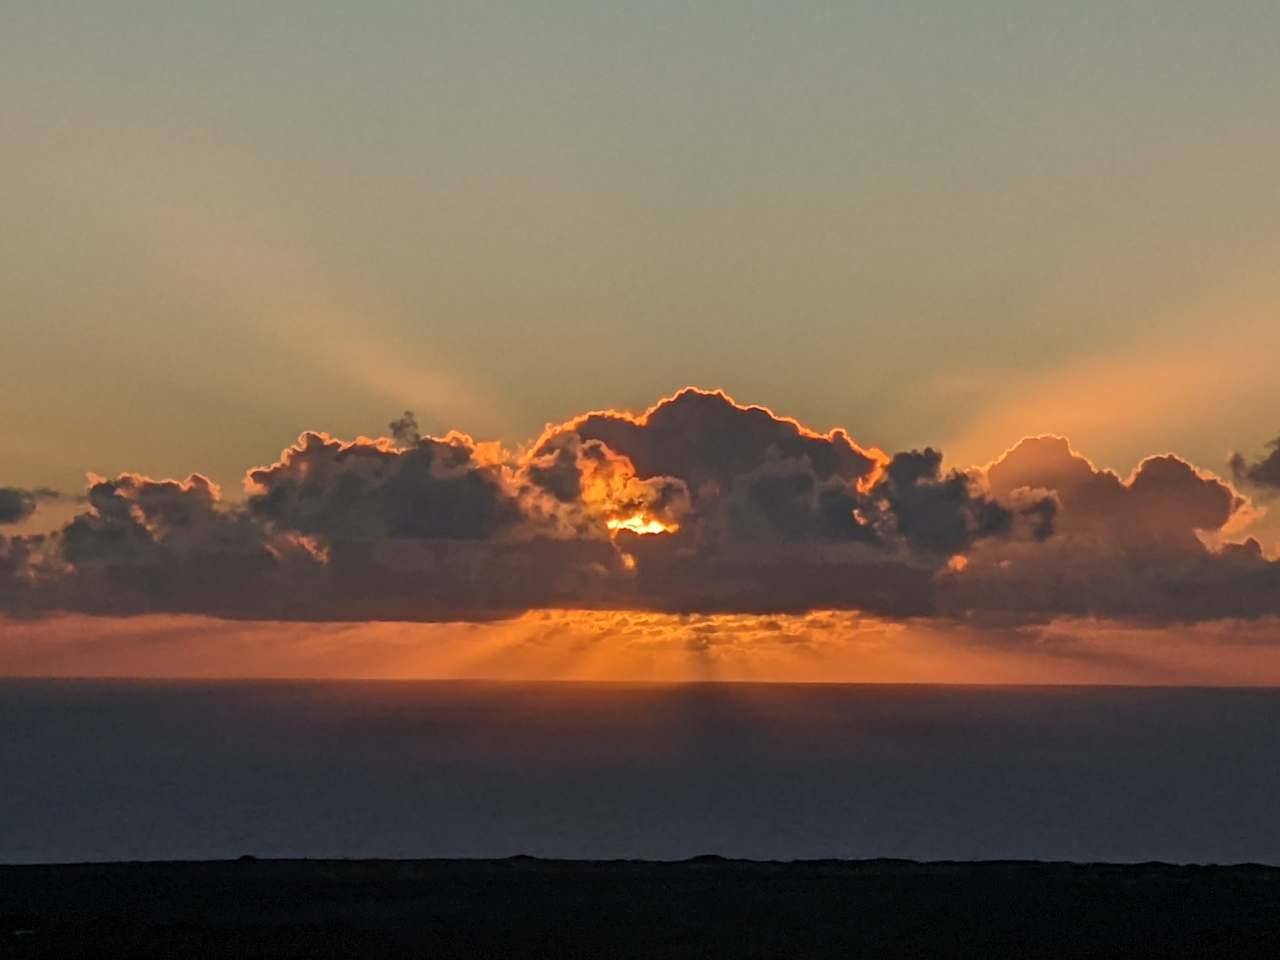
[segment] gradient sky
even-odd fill
[[[958,466],[988,461],[1024,433],[1062,432],[1101,463],[1127,472],[1142,455],[1168,448],[1219,471],[1230,449],[1257,450],[1277,432],[1274,379],[1280,297],[1280,125],[1280,9],[1273,3],[704,3],[62,3],[8,2],[0,16],[0,323],[3,329],[1,482],[79,490],[84,472],[207,473],[236,497],[245,465],[268,462],[303,428],[374,434],[406,406],[433,432],[455,427],[514,445],[584,408],[641,407],[687,383],[710,385],[888,450],[934,443]]]
[[[1232,450],[1258,460],[1280,430],[1276,393],[1280,297],[1280,7],[1273,2],[798,3],[170,3],[8,3],[0,13],[0,406],[0,485],[23,510],[41,487],[73,494],[0,531],[15,537],[59,526],[84,506],[85,475],[208,476],[224,490],[214,541],[258,523],[258,555],[328,557],[312,517],[239,510],[246,467],[273,463],[302,430],[377,437],[406,408],[429,435],[456,429],[524,452],[546,426],[603,407],[638,411],[692,383],[891,453],[933,445],[955,469],[989,464],[1024,437],[1053,432],[1123,480],[1145,456],[1174,451],[1182,460],[1104,503],[1081,495],[1044,567],[1026,545],[926,547],[944,594],[975,557],[947,626],[900,621],[888,602],[864,619],[851,598],[834,614],[800,603],[773,626],[748,605],[712,610],[647,594],[648,620],[604,602],[595,618],[545,602],[483,610],[488,626],[227,625],[216,602],[140,609],[76,586],[17,612],[72,611],[71,617],[6,622],[0,672],[410,676],[1278,683],[1280,660],[1274,584],[1280,576],[1280,481],[1239,488],[1253,498],[1193,524],[1187,511],[1227,493],[1187,465],[1228,478]],[[994,627],[1001,590],[1020,601],[1026,584],[1000,579],[1007,552],[1040,586],[1069,571],[1099,597],[1072,608],[1069,590]],[[1099,529],[1115,537],[1102,561],[1134,579],[1133,597],[1172,596],[1164,610],[1133,601],[1086,550]],[[203,503],[203,487],[110,495],[126,519],[145,495]],[[26,559],[0,556],[0,572],[27,586]],[[1157,545],[1170,565],[1151,574],[1137,553]],[[155,614],[115,625],[84,616],[105,611]],[[487,453],[469,448],[474,479],[485,475]],[[1251,534],[1253,555],[1218,549]],[[873,483],[845,464],[840,484]],[[1082,469],[1061,447],[1054,470]],[[232,615],[291,618],[265,606]],[[275,464],[285,495],[296,467]],[[116,537],[102,513],[86,525]],[[101,644],[77,646],[91,623]],[[236,649],[261,652],[242,669]]]

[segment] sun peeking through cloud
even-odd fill
[[[551,456],[571,462],[581,502],[598,523],[602,521],[611,536],[623,531],[639,535],[654,535],[677,532],[680,528],[679,518],[688,512],[691,506],[688,488],[682,479],[666,476],[641,477],[631,458],[610,448],[600,441],[573,437]],[[544,467],[538,479],[544,481],[549,478],[549,471]]]
[[[624,530],[641,535],[652,535],[677,532],[680,524],[674,523],[667,523],[655,517],[636,514],[623,518],[609,519],[606,523],[609,530],[614,532]]]

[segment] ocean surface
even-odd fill
[[[0,683],[0,862],[259,857],[448,857],[681,858],[704,853],[753,858],[1056,859],[1280,864],[1280,691],[1249,689],[702,684],[674,685],[448,682],[111,681],[2,679]]]

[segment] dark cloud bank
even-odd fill
[[[1271,494],[1280,493],[1280,437],[1269,444],[1270,452],[1265,456],[1253,462],[1248,461],[1242,454],[1236,453],[1231,456],[1230,463],[1236,481],[1244,485],[1251,485]]]
[[[0,524],[14,524],[23,521],[34,513],[39,502],[43,500],[57,500],[60,496],[57,491],[45,488],[30,490],[12,487],[0,487]]]
[[[231,505],[199,474],[180,482],[127,474],[91,483],[86,510],[51,535],[0,538],[0,610],[14,616],[66,611],[112,614],[184,612],[239,618],[318,620],[499,618],[537,607],[764,612],[843,607],[880,614],[1024,623],[1066,615],[1174,622],[1280,614],[1280,568],[1254,540],[1207,546],[1249,504],[1227,483],[1172,455],[1148,458],[1127,479],[1097,468],[1058,437],[1026,438],[986,468],[946,472],[935,449],[886,454],[860,446],[842,430],[822,435],[760,407],[743,407],[721,393],[688,389],[639,416],[600,411],[548,429],[527,451],[513,455],[458,433],[424,438],[410,412],[389,425],[390,438],[344,442],[307,432],[273,464],[248,471],[246,501]],[[1232,460],[1239,482],[1276,486],[1279,451],[1259,463]],[[0,523],[24,519],[44,492],[0,490]]]

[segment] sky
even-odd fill
[[[1274,676],[1253,651],[1280,635],[1280,528],[1266,506],[1280,484],[1274,357],[1280,356],[1279,167],[1280,10],[1268,3],[826,3],[559,3],[7,4],[0,14],[0,364],[0,492],[0,611],[22,620],[0,645],[43,629],[52,643],[85,615],[108,637],[141,614],[160,619],[134,632],[167,631],[170,617],[206,617],[226,637],[255,620],[291,651],[297,623],[466,620],[506,637],[523,616],[586,607],[604,618],[573,637],[617,636],[611,617],[631,606],[665,617],[785,615],[794,633],[814,611],[856,612],[918,637],[984,635],[1002,651],[1050,643],[1054,663],[958,668],[945,650],[905,678],[985,674],[1078,679],[1080,656],[1112,637],[1106,678],[1232,681]],[[388,440],[360,448],[378,476],[353,509],[346,448],[297,441],[304,431]],[[645,431],[642,413],[689,385],[727,391],[719,407],[668,403],[679,429]],[[1027,436],[1064,436],[1071,447],[1024,449],[997,491],[989,468]],[[1207,635],[1235,638],[1234,666],[1215,672],[1197,651]],[[905,676],[841,654],[840,677]],[[582,496],[566,497],[544,474],[571,461]],[[579,418],[593,410],[630,410],[642,430]],[[1133,636],[1162,638],[1185,654],[1134,654]],[[1098,497],[1062,491],[1086,462]],[[34,669],[13,647],[0,650],[0,673]],[[333,492],[308,502],[303,474],[330,478]],[[397,439],[388,425],[409,409],[417,426]],[[115,672],[72,657],[58,671]],[[893,457],[928,448],[942,460],[914,461]],[[412,674],[453,671],[437,658]],[[214,569],[224,593],[201,593]],[[138,671],[178,669],[163,656]],[[1175,454],[1143,473],[1146,456]]]

